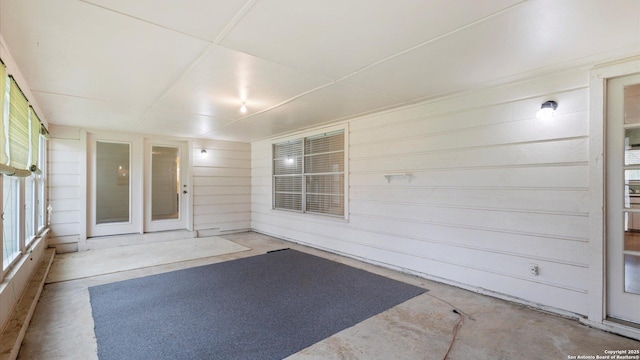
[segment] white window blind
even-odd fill
[[[299,139],[291,141],[273,145],[274,200],[274,208],[298,211],[302,211],[302,207],[303,191],[302,187],[303,171],[303,143],[302,139]]]
[[[273,145],[273,173],[274,181],[273,204],[274,208],[329,215],[344,216],[345,203],[344,192],[345,181],[344,176],[344,130],[326,133]]]
[[[30,142],[29,151],[29,168],[31,171],[35,171],[39,169],[40,164],[38,163],[39,155],[40,132],[41,126],[41,121],[32,107],[29,107],[29,138]]]
[[[306,184],[305,189],[306,196],[305,203],[307,212],[335,215],[339,216],[344,215],[344,134],[341,130],[339,133],[323,134],[305,139],[305,176]]]
[[[9,141],[9,165],[17,170],[29,170],[29,152],[30,142],[29,129],[30,125],[29,118],[29,103],[13,78],[11,78],[10,89],[10,100],[8,137]]]
[[[8,137],[9,106],[9,100],[8,85],[9,79],[6,72],[6,67],[0,63],[0,134],[0,166],[4,165],[7,166],[9,161],[8,156],[8,145],[7,141]]]

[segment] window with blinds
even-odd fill
[[[273,144],[273,208],[278,209],[337,216],[344,216],[345,202],[344,192],[345,180],[345,147],[344,130],[340,130],[276,144]]]

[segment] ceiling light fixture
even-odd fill
[[[536,113],[536,117],[541,120],[549,120],[553,117],[558,105],[557,102],[550,100],[551,101],[547,101],[542,104],[540,110]]]
[[[240,112],[244,114],[245,113],[247,112],[247,108],[244,102],[243,102],[241,107],[240,108]]]

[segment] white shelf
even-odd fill
[[[412,175],[408,173],[395,173],[393,174],[385,174],[384,177],[386,178],[388,183],[390,183],[393,178],[406,178],[410,184],[412,176]]]

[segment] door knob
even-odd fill
[[[185,190],[184,189],[183,194],[187,194],[187,191]]]

